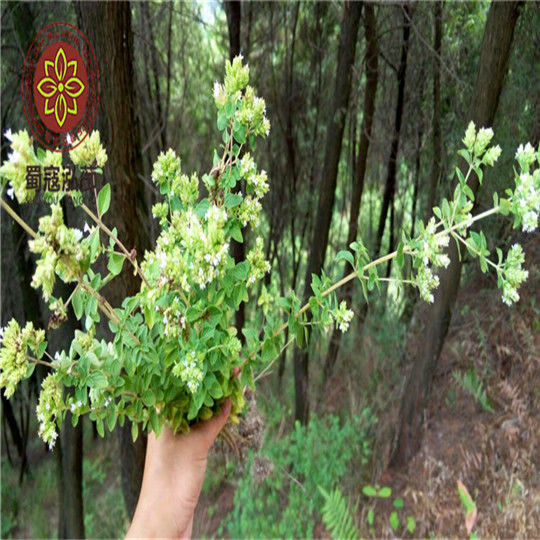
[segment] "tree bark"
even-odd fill
[[[133,38],[131,26],[131,5],[127,2],[87,2],[76,4],[79,23],[93,45],[100,67],[101,91],[98,119],[103,142],[107,150],[109,158],[104,173],[105,177],[110,181],[112,191],[111,206],[106,218],[110,225],[118,228],[118,235],[129,250],[135,248],[138,259],[149,244],[146,222],[148,214],[142,182],[138,175],[143,173],[139,127],[135,103],[133,63]],[[146,443],[145,436],[140,436],[134,444],[130,438],[131,425],[127,421],[121,429],[121,467],[123,492],[129,517],[133,515],[142,480]],[[108,286],[105,294],[114,306],[119,306],[125,297],[135,294],[140,288],[140,279],[127,269],[120,280],[115,280],[112,286]]]
[[[237,0],[226,0],[224,4],[227,19],[229,38],[229,57],[231,62],[241,51],[241,2]],[[245,227],[242,232],[244,236],[243,242],[231,241],[231,254],[236,263],[244,261],[246,253],[246,231]],[[245,322],[245,304],[242,302],[235,314],[235,326],[238,333],[238,337],[244,344],[245,338],[242,332]]]
[[[398,83],[398,90],[397,101],[394,120],[394,130],[392,138],[385,185],[381,210],[374,252],[376,257],[379,255],[380,251],[389,209],[393,202],[396,184],[397,156],[398,152],[404,105],[404,96],[410,32],[410,6],[406,4],[402,6],[403,12],[403,33],[400,62],[397,75]],[[393,250],[391,245],[389,251]],[[390,238],[392,239],[392,230]]]
[[[353,179],[353,185],[346,247],[356,240],[358,232],[358,220],[365,179],[366,167],[372,129],[378,80],[378,49],[376,19],[373,4],[366,3],[364,9],[365,38],[367,43],[366,60],[366,77],[363,115],[359,147]],[[323,385],[327,382],[331,374],[339,352],[340,342],[340,332],[334,328],[326,360],[323,377]],[[348,303],[352,300],[353,282],[351,281],[341,288],[340,301],[344,300]],[[345,264],[343,274],[344,278],[349,272],[349,267]]]
[[[441,174],[442,156],[441,127],[441,109],[440,88],[441,66],[442,19],[442,14],[443,6],[442,1],[437,0],[434,5],[435,30],[434,34],[435,68],[433,78],[433,158],[427,209],[427,218],[429,219],[432,215],[432,209],[435,204],[436,193]]]
[[[225,9],[228,27],[229,41],[229,58],[231,62],[235,56],[239,55],[241,50],[241,2],[238,0],[224,0],[224,9]]]
[[[319,194],[318,206],[306,272],[303,297],[307,299],[311,292],[311,275],[320,273],[324,263],[334,202],[338,168],[341,150],[343,133],[351,86],[352,70],[354,63],[358,30],[362,4],[357,2],[346,2],[343,7],[343,14],[338,52],[335,85],[330,111],[322,179]],[[295,351],[294,364],[295,390],[295,417],[303,423],[307,423],[309,417],[308,370],[308,349]]]
[[[71,413],[68,412],[56,446],[59,484],[59,517],[58,538],[84,538],[85,534],[84,525],[84,516],[82,490],[83,470],[83,418],[81,417],[77,426],[73,428],[71,422]]]
[[[390,466],[404,466],[420,446],[421,438],[422,418],[430,388],[432,377],[435,372],[443,343],[447,333],[460,280],[461,266],[455,242],[451,242],[448,252],[451,262],[447,269],[440,273],[440,287],[436,293],[434,303],[428,314],[423,334],[401,402],[400,423],[396,446],[391,457]],[[474,121],[478,127],[491,126],[495,116],[511,51],[514,30],[521,6],[521,2],[493,3],[490,7],[485,27],[478,72],[472,95],[468,118]],[[477,191],[479,183],[476,175],[472,175],[470,186],[473,192]]]

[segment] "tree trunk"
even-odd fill
[[[435,31],[434,40],[435,62],[435,68],[433,78],[433,158],[427,209],[426,213],[428,220],[432,215],[432,209],[435,204],[436,193],[441,174],[442,154],[441,131],[441,108],[440,89],[441,63],[442,20],[442,12],[443,6],[442,1],[437,0],[434,5]]]
[[[364,186],[367,159],[371,136],[375,106],[378,78],[378,50],[376,20],[373,4],[366,3],[364,8],[365,14],[365,36],[367,44],[366,59],[366,78],[363,115],[360,140],[354,175],[347,242],[346,247],[356,240],[358,232],[358,218]],[[325,364],[323,379],[323,385],[327,382],[331,374],[338,355],[340,343],[340,332],[334,328]],[[354,282],[350,281],[341,288],[340,300],[351,301]],[[350,271],[349,266],[345,265],[343,274],[344,278]]]
[[[239,55],[241,51],[241,2],[236,0],[226,0],[224,4],[227,20],[229,36],[229,56],[231,63],[233,58]],[[245,227],[242,232],[244,237],[243,242],[231,241],[231,254],[236,263],[244,261],[246,253],[246,244],[247,240],[246,235],[247,230]],[[245,322],[245,305],[242,301],[235,315],[235,326],[238,333],[238,337],[244,344],[245,338],[242,332]]]
[[[241,50],[241,2],[238,0],[224,0],[224,7],[227,19],[229,38],[229,58],[231,62],[235,56],[239,55]]]
[[[82,489],[83,471],[83,417],[80,418],[77,426],[73,428],[71,422],[71,413],[68,412],[56,446],[59,486],[59,517],[58,538],[85,538]]]
[[[112,193],[110,210],[106,217],[112,227],[117,227],[119,236],[129,250],[135,248],[138,259],[149,244],[146,223],[148,214],[144,197],[144,187],[138,175],[143,173],[139,128],[134,95],[133,50],[133,38],[131,26],[131,5],[127,2],[87,2],[76,4],[79,23],[93,45],[100,64],[101,89],[99,118],[102,137],[109,159],[103,175],[110,180]],[[142,480],[146,443],[145,436],[140,436],[134,444],[130,438],[131,425],[127,421],[121,429],[121,462],[122,484],[128,515],[133,515]],[[126,296],[135,294],[140,288],[140,279],[127,269],[119,280],[115,280],[105,291],[105,295],[114,306],[119,306]]]
[[[305,279],[304,290],[304,299],[309,298],[311,291],[311,275],[320,273],[324,263],[334,202],[338,168],[344,127],[351,85],[352,71],[354,63],[358,30],[362,4],[355,2],[347,3],[343,5],[343,15],[337,61],[335,87],[330,110],[324,163],[317,210]],[[295,351],[294,364],[295,390],[295,417],[303,423],[307,423],[309,415],[308,372],[308,349]]]
[[[410,32],[410,6],[406,4],[402,6],[403,12],[403,33],[400,62],[397,74],[398,84],[398,91],[394,122],[394,130],[392,138],[385,185],[381,210],[374,252],[376,257],[379,255],[382,243],[389,208],[393,204],[396,182],[397,156],[398,152],[404,105],[404,95]]]
[[[400,414],[400,423],[396,446],[391,457],[390,465],[395,466],[404,465],[420,447],[421,438],[422,418],[432,379],[449,325],[453,306],[459,285],[461,266],[455,242],[451,242],[448,252],[451,259],[450,265],[440,273],[440,286],[435,295],[435,301],[428,314],[423,334],[402,399]],[[472,96],[468,117],[479,127],[492,125],[495,115],[510,55],[514,30],[521,6],[520,2],[497,3],[493,2],[490,7],[485,28],[479,64],[479,69]],[[475,193],[478,188],[478,178],[473,174],[470,183],[471,188]]]

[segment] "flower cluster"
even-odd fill
[[[190,351],[184,358],[179,360],[174,366],[172,370],[173,375],[179,377],[187,386],[192,394],[196,392],[203,378],[203,370],[201,369],[204,361],[204,353],[197,353],[194,351]]]
[[[425,228],[421,222],[419,228],[419,234],[412,244],[416,248],[413,253],[416,257],[415,264],[417,268],[417,272],[414,278],[414,283],[418,287],[420,295],[426,302],[434,302],[434,297],[432,291],[438,287],[439,283],[439,279],[433,269],[439,267],[446,267],[450,264],[450,260],[447,254],[442,251],[449,245],[449,238],[448,234],[437,233],[437,226],[434,218],[431,218]]]
[[[34,329],[32,322],[28,322],[22,330],[16,320],[12,319],[8,324],[5,329],[0,329],[0,339],[2,346],[0,353],[0,387],[4,388],[4,394],[8,398],[13,394],[18,383],[24,378],[28,376],[27,372],[30,366],[27,356],[27,349],[29,348],[39,355],[40,344],[44,343],[45,334],[43,330],[38,330]]]
[[[49,450],[54,447],[58,435],[56,421],[60,418],[63,411],[66,407],[62,398],[62,385],[57,373],[50,373],[43,381],[38,404],[36,408],[37,419],[40,423],[38,432],[41,438],[49,445]]]
[[[505,260],[504,264],[498,274],[499,287],[503,289],[503,300],[507,305],[511,305],[519,300],[519,294],[517,290],[520,286],[528,277],[528,271],[522,268],[525,258],[522,248],[519,244],[514,244],[510,249]]]
[[[219,110],[226,108],[228,104],[235,105],[235,111],[232,121],[244,126],[250,132],[257,135],[268,135],[270,128],[270,123],[266,116],[266,107],[264,99],[256,96],[253,88],[248,85],[249,79],[249,68],[247,64],[243,66],[242,59],[241,55],[233,59],[232,63],[227,61],[225,79],[223,84],[214,83],[214,98],[216,106]]]
[[[501,153],[501,149],[498,145],[488,148],[494,134],[492,128],[480,128],[477,133],[474,122],[471,121],[468,126],[463,141],[473,160],[477,159],[481,159],[481,163],[485,165],[493,166],[497,160]]]
[[[338,307],[331,312],[336,324],[341,332],[346,332],[349,328],[350,323],[354,315],[353,311],[347,308],[347,305],[345,301],[341,301]]]
[[[257,199],[261,199],[269,190],[267,175],[265,171],[258,172],[254,161],[252,157],[248,152],[242,158],[240,162],[240,168],[242,176],[246,179],[247,192],[250,194],[254,193]]]
[[[108,158],[107,154],[100,141],[100,135],[98,131],[93,131],[90,135],[86,136],[74,149],[69,152],[70,158],[75,165],[81,166],[90,166],[97,165],[100,169],[104,166]]]
[[[248,285],[252,285],[258,280],[262,278],[270,269],[270,264],[265,258],[263,251],[264,243],[262,237],[257,237],[255,247],[248,253],[246,258],[250,265],[250,268],[248,278]]]
[[[64,223],[61,204],[51,204],[51,215],[40,217],[39,224],[39,235],[29,242],[30,251],[40,254],[32,281],[32,287],[37,288],[42,288],[44,298],[47,302],[51,295],[55,280],[55,271],[59,274],[65,282],[76,281],[85,270],[90,262],[90,251],[87,239],[82,241],[83,234],[80,230],[68,228]]]
[[[521,170],[520,174],[516,173],[515,178],[516,187],[510,199],[511,209],[515,217],[516,225],[521,224],[524,232],[532,232],[538,227],[538,215],[540,211],[540,170],[537,166],[531,173],[531,167],[534,167],[535,162],[540,163],[540,153],[537,154],[531,144],[527,142],[526,146],[520,145],[515,156]]]
[[[173,186],[173,182],[177,182],[181,175],[181,164],[180,159],[172,149],[170,149],[166,152],[161,152],[153,167],[152,174],[152,181],[158,185],[162,193],[168,193]]]
[[[14,134],[8,129],[4,134],[5,138],[11,143],[11,151],[8,156],[8,160],[4,162],[0,168],[0,176],[2,179],[2,188],[8,180],[11,185],[6,192],[10,198],[16,197],[19,203],[23,203],[34,200],[36,190],[27,190],[26,183],[26,165],[38,165],[38,160],[33,148],[32,139],[26,130],[22,130]]]

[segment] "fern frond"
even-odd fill
[[[324,525],[330,532],[333,539],[354,539],[358,538],[358,531],[355,525],[354,520],[350,511],[348,501],[342,494],[338,487],[333,492],[329,493],[319,486],[319,489],[325,499],[325,503],[322,509],[321,513]]]

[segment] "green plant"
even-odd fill
[[[32,230],[2,198],[1,205],[31,236],[30,251],[39,255],[31,286],[39,288],[52,313],[51,320],[55,326],[66,319],[69,306],[78,320],[84,318],[84,332],[77,330],[68,349],[49,355],[44,331],[28,323],[22,328],[13,318],[4,330],[0,357],[0,386],[10,398],[20,380],[29,377],[38,363],[51,369],[43,384],[37,409],[41,437],[52,447],[68,410],[75,425],[82,414],[89,414],[101,435],[130,419],[134,440],[141,429],[159,432],[164,424],[176,431],[187,431],[193,423],[211,417],[229,396],[232,400],[232,420],[243,409],[243,388],[254,385],[254,369],[263,374],[293,341],[304,347],[308,328],[325,329],[334,324],[345,332],[354,313],[334,293],[343,284],[358,278],[365,294],[389,280],[418,287],[421,297],[430,303],[439,281],[436,272],[451,262],[444,250],[452,238],[479,260],[482,271],[494,268],[506,303],[518,301],[518,288],[527,276],[522,248],[514,244],[503,261],[502,251],[497,248],[498,262],[491,261],[484,233],[470,230],[475,223],[497,213],[514,215],[514,225],[529,231],[536,227],[540,201],[540,170],[535,166],[540,157],[530,145],[520,147],[516,156],[521,172],[515,174],[516,188],[501,199],[495,193],[492,208],[472,217],[474,195],[467,182],[473,172],[482,180],[483,166],[492,166],[501,152],[498,146],[489,147],[494,132],[470,124],[464,138],[465,147],[460,153],[468,165],[466,175],[456,168],[458,181],[452,200],[444,199],[427,224],[419,223],[415,238],[404,236],[395,251],[372,261],[361,238],[335,257],[352,265],[352,272],[334,285],[325,273],[312,277],[313,295],[304,306],[293,291],[280,299],[269,293],[261,281],[270,268],[263,255],[263,239],[257,236],[244,261],[236,263],[229,253],[230,240],[244,241],[243,227],[257,232],[262,198],[268,190],[266,172],[259,171],[248,149],[255,146],[257,136],[267,136],[269,129],[264,102],[248,84],[249,71],[239,58],[226,64],[224,84],[214,86],[214,99],[218,110],[217,125],[224,143],[214,152],[213,169],[207,174],[185,174],[174,151],[160,154],[151,174],[165,200],[152,207],[162,229],[154,249],[146,252],[141,264],[103,220],[111,201],[110,185],[104,186],[95,198],[95,211],[84,203],[80,192],[64,191],[48,195],[52,212],[40,219],[38,231]],[[7,133],[13,150],[0,169],[1,189],[21,202],[32,200],[36,191],[26,187],[26,166],[56,166],[63,173],[62,154],[35,149],[27,132]],[[113,308],[100,290],[121,272],[126,262],[141,279],[140,291]],[[68,154],[74,166],[104,165],[107,157],[95,132]],[[66,196],[94,222],[83,231],[66,227],[60,200]],[[233,321],[240,303],[252,301],[259,308],[243,330],[245,345],[238,339]],[[406,257],[411,257],[413,272],[410,279],[379,277],[379,267],[392,259],[402,269]],[[53,294],[56,277],[75,286],[68,299],[56,298]],[[104,315],[114,336],[110,343],[96,338],[96,325]],[[108,273],[103,277],[97,267],[98,258],[106,257]],[[199,198],[199,185],[202,180],[209,197]],[[288,327],[291,339],[285,344],[284,332]],[[237,189],[240,182],[245,183],[245,195]]]
[[[475,399],[486,412],[493,412],[492,406],[487,396],[485,388],[474,367],[471,367],[466,373],[456,372],[452,373],[454,378],[461,388]]]
[[[232,537],[312,537],[317,515],[324,505],[325,499],[320,489],[328,492],[344,482],[351,464],[360,472],[370,453],[368,430],[375,420],[367,408],[361,416],[340,422],[336,416],[331,415],[324,418],[313,417],[306,427],[297,422],[292,432],[279,440],[266,440],[258,457],[251,453],[236,487],[234,498],[234,508],[222,523],[219,535],[227,533]],[[262,478],[253,474],[253,464],[257,460],[268,461],[267,472]]]
[[[358,531],[354,522],[353,516],[349,508],[349,504],[342,494],[338,487],[329,493],[319,486],[319,488],[325,500],[324,506],[322,508],[321,513],[323,521],[326,527],[332,534],[332,538],[341,539],[358,538]]]
[[[405,521],[402,521],[403,518],[400,519],[400,515],[404,506],[404,502],[402,498],[398,497],[393,499],[392,504],[395,509],[391,511],[388,517],[388,521],[392,529],[396,532],[402,527],[403,532],[407,531],[412,535],[416,528],[416,521],[412,515],[405,516]],[[362,491],[365,496],[372,499],[383,499],[390,498],[392,494],[391,488],[386,486],[371,485],[367,485],[363,487]],[[375,511],[373,507],[368,509],[367,518],[368,529],[371,535],[376,536],[375,527]]]

